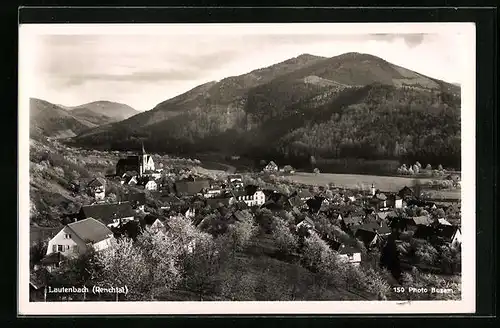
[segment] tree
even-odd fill
[[[184,279],[184,286],[189,290],[196,292],[202,300],[203,295],[215,293],[217,286],[217,281],[216,276],[220,269],[222,262],[219,249],[211,236],[205,233],[204,238],[197,238],[193,252],[186,254],[182,261]]]
[[[320,170],[318,168],[314,168],[314,172],[315,174],[319,174],[320,172]]]
[[[258,229],[251,214],[247,211],[243,211],[248,215],[245,215],[243,220],[237,222],[229,226],[227,234],[229,242],[234,255],[234,252],[243,250],[248,244],[251,238],[257,233]]]
[[[437,170],[439,171],[443,171],[443,166],[440,164],[439,163]]]
[[[432,166],[429,164],[428,163],[425,169],[430,171],[431,169],[432,171]]]
[[[302,251],[303,255],[303,261],[306,267],[308,267],[317,270],[323,265],[325,260],[329,255],[332,251],[323,239],[321,239],[319,235],[314,232],[311,232],[309,237],[306,237],[304,241],[304,247]]]
[[[34,244],[30,246],[30,267],[32,268],[37,264],[45,257],[47,250],[49,239],[47,238],[48,239],[43,239],[37,240]]]
[[[316,164],[316,158],[312,155],[311,155],[309,160],[311,165],[311,166],[315,166]]]
[[[283,254],[289,255],[295,253],[297,249],[298,245],[298,236],[293,234],[290,229],[287,223],[281,219],[277,218],[275,220],[276,225],[272,234],[273,239],[279,251]]]
[[[420,170],[422,167],[422,166],[417,160],[415,164]]]

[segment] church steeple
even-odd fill
[[[143,142],[141,141],[142,148],[141,149],[141,155],[145,155],[146,154]]]

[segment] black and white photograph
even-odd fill
[[[19,294],[22,314],[137,314],[312,313],[433,313],[474,312],[475,292],[475,27],[469,23],[285,23],[273,24],[21,24],[19,43]]]

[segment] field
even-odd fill
[[[297,173],[284,177],[289,181],[302,184],[309,185],[323,186],[332,183],[341,188],[353,189],[362,188],[367,191],[373,182],[376,188],[386,192],[396,192],[406,186],[410,187],[414,186],[416,179],[423,185],[427,184],[430,181],[435,180],[435,178],[418,178],[396,177],[369,175],[343,174],[324,173],[314,174],[316,173],[297,172]],[[441,195],[446,194],[447,198],[460,198],[460,190],[446,190],[444,191],[435,191]]]

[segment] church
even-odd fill
[[[121,177],[125,172],[133,171],[137,172],[140,176],[144,175],[146,172],[155,170],[155,166],[152,157],[145,152],[144,146],[142,143],[142,148],[141,153],[135,156],[127,156],[127,158],[123,158],[119,160],[116,166],[116,174]]]

